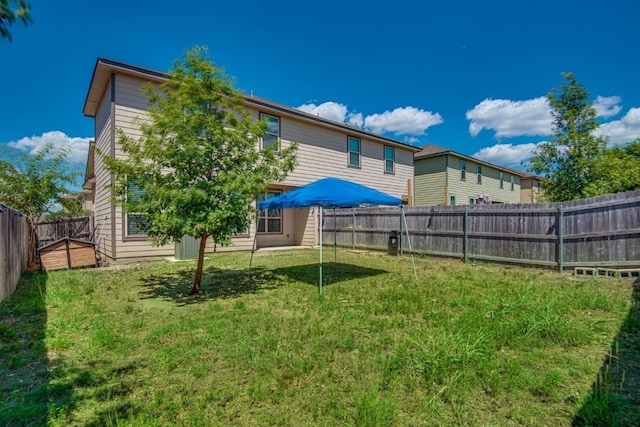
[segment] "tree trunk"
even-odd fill
[[[204,234],[201,238],[201,242],[200,242],[198,258],[197,269],[194,281],[193,286],[190,292],[191,295],[200,294],[200,286],[202,277],[204,256],[206,245],[206,241],[208,237],[208,234]]]

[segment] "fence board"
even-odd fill
[[[84,215],[84,216],[60,218],[53,221],[44,221],[39,223],[37,227],[38,247],[40,247],[65,237],[89,241],[93,240],[93,219],[92,215]]]
[[[640,190],[562,203],[455,206],[405,207],[407,223],[414,252],[427,254],[546,266],[612,266],[640,266]],[[325,244],[359,248],[387,250],[389,231],[402,229],[400,211],[396,208],[358,208],[326,210],[323,239]],[[401,240],[401,250],[408,250],[404,234]]]
[[[0,302],[12,295],[16,288],[17,283],[25,269],[27,264],[28,244],[28,224],[25,217],[18,211],[0,204]]]

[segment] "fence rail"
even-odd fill
[[[561,271],[566,267],[585,266],[633,267],[640,266],[640,190],[562,203],[413,207],[404,207],[413,251],[424,254],[544,266],[555,266]],[[387,248],[389,232],[393,230],[402,231],[401,251],[408,249],[398,208],[355,208],[347,209],[326,210],[323,238],[326,245],[383,250]]]
[[[0,302],[6,299],[12,295],[16,288],[17,283],[25,269],[27,264],[28,246],[28,232],[29,228],[25,217],[18,211],[1,204],[0,205]]]

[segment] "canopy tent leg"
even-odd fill
[[[410,253],[412,265],[415,279],[417,280],[417,273],[414,258],[411,242],[409,234],[409,231],[406,219],[405,211],[404,210],[404,206],[401,206],[401,211],[402,217],[404,224],[404,229],[407,237],[407,241],[409,246]]]
[[[319,238],[320,252],[319,275],[319,294],[322,295],[323,273],[323,207],[321,206],[319,207],[320,229]]]
[[[249,277],[251,273],[252,261],[254,253],[256,248],[256,244],[258,228],[258,224],[260,219],[260,215],[258,210],[258,214],[257,219],[255,225],[254,235],[251,252],[250,259],[249,268],[247,274],[248,278]]]

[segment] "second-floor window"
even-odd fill
[[[460,166],[461,176],[461,180],[466,180],[466,161],[464,160],[460,160]]]
[[[499,188],[502,189],[504,188],[504,174],[503,172],[499,172]]]
[[[348,137],[348,165],[352,167],[360,167],[361,143],[360,139],[353,137]]]
[[[477,182],[478,184],[482,184],[482,166],[477,166]]]
[[[266,121],[267,125],[266,131],[262,138],[262,148],[273,147],[277,151],[279,150],[280,130],[280,120],[278,117],[269,115],[268,114],[260,113],[260,119]]]
[[[389,173],[392,174],[394,173],[395,155],[395,151],[394,147],[386,146],[384,148],[385,171],[385,173]]]
[[[510,175],[510,190],[513,191],[514,191],[515,185],[515,180],[514,175]]]

